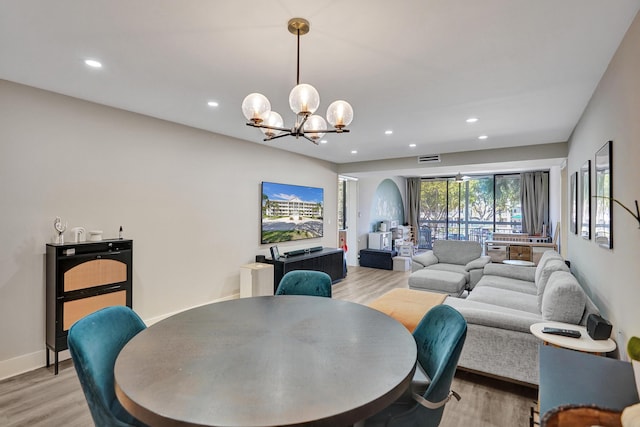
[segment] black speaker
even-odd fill
[[[592,339],[597,340],[605,340],[609,338],[611,334],[612,326],[610,322],[598,315],[590,314],[587,319],[587,330],[588,334]]]
[[[258,263],[266,263],[266,259],[265,255],[256,255],[255,260]]]
[[[298,249],[300,250],[295,250],[287,252],[283,255],[288,256],[292,256],[301,255],[305,254],[305,250],[303,249]]]

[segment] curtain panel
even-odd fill
[[[537,172],[527,172],[521,174],[521,198],[522,232],[532,235],[539,234],[546,234],[547,232],[548,205],[549,194],[548,183],[548,174],[539,171]]]
[[[418,233],[419,228],[418,225],[418,221],[420,209],[420,202],[421,180],[420,178],[407,178],[407,187],[406,191],[407,207],[405,210],[405,222],[409,225],[414,227],[415,233]]]

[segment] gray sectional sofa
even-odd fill
[[[546,251],[541,258],[537,267],[524,267],[493,263],[487,264],[484,268],[482,277],[466,299],[447,297],[445,303],[457,309],[469,323],[467,337],[458,365],[465,369],[522,383],[538,385],[538,347],[541,341],[532,335],[529,328],[532,324],[545,321],[556,321],[585,326],[587,316],[592,313],[598,313],[598,309],[588,297],[559,254],[554,251]]]

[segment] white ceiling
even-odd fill
[[[366,0],[264,1],[169,0],[0,0],[0,78],[250,141],[269,145],[337,163],[567,141],[625,32],[640,8],[640,0]],[[251,92],[263,92],[290,126],[295,119],[288,106],[288,95],[296,80],[296,39],[286,29],[288,19],[300,16],[310,21],[311,32],[301,38],[301,81],[316,86],[321,96],[320,115],[333,100],[346,99],[356,111],[350,134],[327,136],[328,143],[316,147],[307,141],[287,138],[265,144],[259,131],[245,126],[240,106],[244,97]],[[83,62],[85,58],[96,58],[105,65],[99,70],[88,69]],[[480,119],[475,125],[464,122],[471,115]],[[208,100],[220,102],[217,108],[207,107]],[[483,141],[476,139],[481,133],[490,137]]]

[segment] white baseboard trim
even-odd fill
[[[36,369],[46,366],[46,348],[35,352],[0,361],[0,380],[2,380]],[[157,322],[186,310],[217,302],[231,300],[239,298],[239,293],[198,305],[159,316],[144,320],[145,323],[148,327]],[[71,358],[67,349],[59,353],[59,362]],[[53,365],[54,354],[50,353],[50,361]]]

